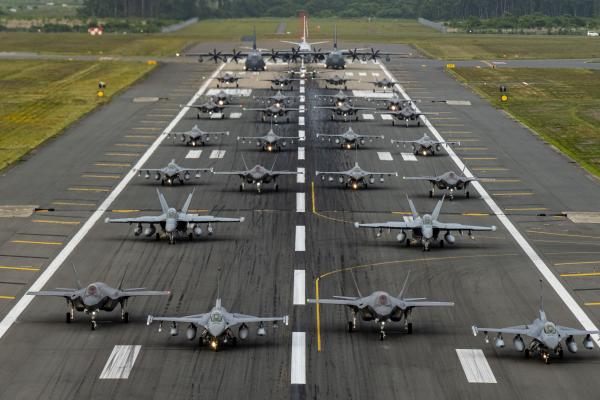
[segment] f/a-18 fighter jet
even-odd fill
[[[195,126],[189,131],[175,132],[171,132],[167,135],[175,141],[177,137],[183,142],[187,145],[196,146],[204,145],[211,140],[215,140],[224,135],[229,135],[229,131],[214,132],[210,132],[202,131],[197,125],[193,125]]]
[[[357,161],[352,169],[344,171],[330,172],[316,171],[316,176],[320,176],[324,182],[326,178],[329,182],[333,182],[337,177],[338,183],[345,185],[346,188],[358,189],[361,185],[365,188],[367,188],[368,184],[374,184],[378,176],[380,183],[384,183],[384,176],[398,176],[398,172],[372,172],[363,170],[359,165]]]
[[[317,133],[316,137],[322,140],[329,140],[330,142],[333,140],[335,144],[339,144],[343,148],[349,149],[354,148],[358,149],[360,145],[364,145],[367,140],[371,142],[374,140],[384,139],[384,135],[372,135],[362,134],[356,133],[350,126],[345,132],[338,134],[323,134]]]
[[[444,246],[444,241],[450,244],[455,244],[455,237],[450,233],[457,230],[459,233],[466,232],[473,239],[472,232],[477,231],[496,231],[496,226],[485,226],[465,225],[457,223],[445,223],[438,220],[444,200],[444,197],[439,201],[431,214],[419,215],[412,201],[407,197],[412,216],[404,221],[394,221],[371,223],[363,223],[355,222],[355,228],[368,228],[377,229],[377,237],[380,237],[384,229],[392,230],[393,229],[398,229],[402,231],[396,236],[399,243],[405,242],[407,247],[411,245],[411,240],[406,235],[405,230],[412,231],[412,240],[422,245],[424,251],[428,251],[432,242],[439,241],[440,248]],[[445,232],[443,239],[438,239],[441,232]]]
[[[351,81],[355,81],[355,79],[351,79],[344,76],[341,76],[337,74],[334,75],[329,77],[319,78],[315,78],[315,80],[318,80],[325,81],[326,85],[326,88],[329,88],[328,85],[337,86],[344,86],[344,90],[347,90],[347,82]]]
[[[173,207],[169,207],[162,193],[157,188],[157,192],[162,210],[162,214],[158,216],[146,216],[130,218],[119,218],[115,219],[109,218],[104,219],[106,223],[120,223],[137,224],[133,235],[138,236],[143,233],[147,238],[156,234],[156,239],[160,239],[160,235],[156,231],[155,225],[159,225],[170,244],[174,244],[177,236],[182,236],[187,235],[191,241],[194,236],[199,237],[202,233],[201,224],[208,224],[207,229],[208,235],[212,235],[214,231],[212,224],[217,223],[238,222],[244,222],[244,217],[234,218],[218,217],[207,215],[200,216],[188,212],[194,192],[190,193],[180,212]],[[143,230],[143,223],[149,225]]]
[[[279,187],[277,180],[278,177],[284,175],[298,175],[302,172],[282,170],[273,170],[277,159],[277,157],[270,169],[258,164],[249,169],[242,155],[242,159],[244,164],[245,170],[235,171],[220,171],[212,172],[216,175],[238,175],[241,180],[239,189],[241,193],[245,188],[245,183],[255,185],[258,193],[260,194],[264,185],[273,182],[275,191],[278,191]]]
[[[138,175],[140,176],[144,175],[145,179],[149,179],[153,175],[156,182],[160,180],[162,185],[167,184],[172,185],[177,180],[182,184],[191,179],[193,173],[196,178],[200,177],[202,172],[212,172],[212,168],[183,168],[176,164],[175,159],[173,159],[167,166],[159,169],[138,169]]]
[[[276,123],[278,118],[286,118],[286,122],[289,124],[290,120],[288,112],[293,111],[299,111],[299,108],[289,108],[284,104],[279,105],[277,104],[272,104],[263,108],[244,108],[244,111],[257,111],[261,112],[261,121],[265,122],[267,118],[270,118],[272,122]]]
[[[246,340],[249,334],[249,329],[248,324],[258,324],[257,333],[258,336],[265,336],[267,333],[265,326],[266,322],[272,322],[274,328],[278,328],[278,322],[282,322],[287,326],[289,322],[289,316],[275,317],[260,317],[229,312],[222,306],[220,297],[218,297],[214,306],[208,313],[191,315],[180,317],[156,317],[148,314],[147,325],[155,321],[160,322],[158,330],[161,331],[163,322],[170,323],[170,332],[171,336],[178,336],[177,324],[189,324],[186,330],[186,336],[188,340],[193,340],[199,332],[199,346],[207,346],[212,350],[217,352],[222,345],[237,345],[237,339],[233,331],[234,326],[239,325],[238,334],[239,339]]]
[[[308,299],[308,303],[329,304],[348,306],[352,311],[352,320],[348,322],[348,333],[357,330],[357,314],[364,321],[372,321],[379,326],[379,336],[380,340],[385,340],[386,334],[384,329],[387,322],[404,322],[405,333],[412,334],[413,330],[413,324],[409,321],[409,317],[414,308],[425,307],[443,307],[454,306],[454,302],[448,302],[430,301],[425,298],[407,298],[403,297],[408,279],[408,275],[401,290],[397,298],[384,291],[376,291],[364,297],[360,292],[356,284],[359,297],[341,296],[333,296],[333,299]]]
[[[357,122],[359,118],[359,112],[362,111],[376,110],[375,108],[367,107],[356,107],[348,102],[344,102],[341,104],[336,104],[333,106],[316,106],[312,108],[317,109],[323,109],[330,110],[331,114],[330,119],[335,121],[336,116],[341,118],[345,121],[347,121],[353,117]]]
[[[237,76],[236,75],[229,72],[227,72],[222,75],[215,78],[218,82],[217,84],[217,88],[218,88],[223,85],[229,86],[235,84],[236,88],[240,87],[239,86],[239,82],[238,82],[241,77]]]
[[[503,334],[515,335],[513,339],[513,345],[516,350],[524,353],[524,358],[529,358],[534,355],[538,355],[546,364],[550,364],[550,359],[552,355],[563,358],[563,346],[565,346],[569,352],[576,353],[578,349],[574,336],[584,336],[583,345],[587,350],[592,350],[594,346],[594,342],[591,335],[600,333],[598,330],[589,330],[565,327],[548,320],[545,312],[543,308],[543,296],[540,305],[539,316],[532,323],[504,328],[483,328],[472,325],[472,330],[475,337],[480,332],[484,332],[486,343],[489,343],[488,333],[497,333],[494,343],[497,348],[503,348],[505,345]],[[522,336],[526,336],[531,338],[530,344],[526,346]]]
[[[470,197],[469,191],[467,190],[470,183],[479,179],[476,177],[468,177],[459,174],[453,171],[449,171],[437,176],[406,177],[403,178],[407,180],[424,180],[428,181],[433,185],[429,192],[429,198],[433,197],[435,188],[448,191],[450,200],[454,199],[454,192],[458,190],[464,190],[466,198]]]
[[[452,141],[438,141],[433,139],[426,133],[419,140],[408,141],[392,139],[390,143],[398,145],[402,143],[405,147],[408,144],[412,146],[414,155],[421,155],[425,156],[430,155],[434,156],[436,151],[441,151],[443,145],[456,145],[460,146],[460,142]]]
[[[275,90],[275,88],[282,90],[289,86],[289,90],[293,90],[293,83],[302,80],[299,78],[292,77],[288,75],[279,75],[271,79],[267,79],[263,81],[271,82],[271,90]]]
[[[300,139],[296,136],[280,136],[275,133],[272,127],[265,135],[261,136],[238,136],[237,139],[242,141],[242,143],[255,141],[257,147],[261,147],[265,151],[271,152],[275,150],[280,151],[282,147],[286,147],[289,140],[293,145],[293,142]]]
[[[378,88],[383,88],[384,90],[388,89],[392,89],[399,82],[391,80],[387,78],[383,78],[381,79],[369,82],[367,83],[371,83],[376,87],[372,90],[375,91],[377,87]]]
[[[128,299],[132,297],[149,296],[168,296],[172,293],[169,291],[151,291],[144,288],[137,288],[123,289],[121,283],[118,288],[113,288],[102,282],[95,282],[90,284],[83,288],[77,278],[77,288],[58,288],[54,290],[44,291],[29,291],[27,295],[40,296],[63,297],[67,302],[66,322],[71,323],[74,319],[74,311],[84,312],[91,317],[91,329],[95,330],[97,326],[96,318],[99,311],[113,311],[119,304],[121,308],[121,320],[126,323],[129,322],[129,314],[126,310]]]

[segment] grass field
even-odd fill
[[[412,20],[374,20],[370,22],[366,19],[314,19],[309,22],[309,40],[331,40],[336,24],[341,47],[345,42],[404,43],[413,45],[429,57],[444,59],[495,59],[600,58],[600,39],[580,36],[516,35],[491,35],[443,34],[423,26]],[[166,34],[106,34],[100,37],[93,37],[86,34],[68,33],[52,33],[0,32],[0,51],[30,51],[44,53],[134,55],[163,56],[172,55],[195,42],[214,42],[217,48],[219,42],[238,42],[242,36],[251,34],[254,25],[257,30],[258,41],[273,40],[295,39],[300,36],[300,27],[297,18],[265,18],[255,19],[205,20],[177,32]],[[289,35],[275,35],[279,22],[285,22]]]
[[[454,71],[459,78],[487,97],[496,107],[504,109],[537,132],[547,141],[575,160],[586,169],[600,177],[600,71],[577,69],[511,69],[507,68],[495,69],[459,68]],[[498,85],[512,81],[508,86],[509,102],[500,103]],[[522,82],[529,83],[525,86]]]
[[[72,123],[99,105],[108,101],[112,95],[134,82],[154,67],[142,63],[59,61],[0,61],[0,170],[12,163],[49,138],[56,135]],[[98,79],[108,83],[106,97],[98,98],[96,92]]]

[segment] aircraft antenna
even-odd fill
[[[543,280],[541,279],[539,280],[540,284],[540,310],[542,311],[544,310],[543,297]]]

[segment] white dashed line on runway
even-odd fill
[[[240,119],[242,117],[242,113],[238,112],[231,112],[229,118],[232,119]]]
[[[305,193],[303,192],[296,194],[296,212],[302,213],[305,212]]]
[[[298,167],[296,171],[300,173],[297,175],[297,183],[305,183],[305,168],[303,167]]]
[[[455,349],[467,379],[468,383],[497,383],[496,379],[482,350],[480,349]]]
[[[100,379],[128,379],[129,376],[137,357],[141,349],[141,345],[116,345],[111,353],[99,378]]]
[[[292,332],[292,344],[291,367],[291,384],[299,384],[303,385],[306,384],[306,336],[305,332]]]
[[[187,159],[199,159],[202,152],[202,150],[190,150],[185,157]]]
[[[305,250],[305,226],[296,226],[295,239],[295,251],[298,252],[304,252]]]
[[[305,80],[303,79],[300,80],[300,85],[305,85]]]
[[[299,113],[304,113],[305,111],[305,105],[300,105],[299,108]]]
[[[359,76],[367,76],[367,73],[363,72],[359,72]]]
[[[305,97],[306,96],[303,95],[299,96],[299,101],[302,103],[306,102],[305,101]]]
[[[381,114],[381,119],[384,120],[392,120],[393,118],[394,117],[390,114]]]
[[[401,155],[404,161],[417,161],[417,159],[415,155],[411,153],[401,153]]]
[[[294,277],[293,300],[293,305],[306,305],[305,292],[305,270],[294,270]]]
[[[299,130],[298,133],[299,140],[303,141],[304,139],[305,141],[305,130]]]
[[[298,160],[305,160],[305,148],[303,147],[298,147]]]
[[[350,77],[354,76],[354,73],[352,72],[346,72],[346,76]]]
[[[301,93],[305,93],[305,88],[304,86],[300,86],[299,91]]]
[[[374,120],[374,118],[373,114],[368,114],[369,113],[365,114],[362,114],[363,119],[366,120]]]
[[[390,152],[377,152],[378,156],[381,161],[393,161],[393,158]]]
[[[299,125],[300,126],[304,126],[305,124],[305,117],[301,116],[300,115],[298,123]]]
[[[224,158],[226,151],[227,150],[213,150],[210,155],[209,158],[212,159],[220,159]]]

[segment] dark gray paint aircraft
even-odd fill
[[[280,151],[282,147],[286,147],[289,140],[293,144],[296,140],[300,139],[296,136],[280,136],[275,133],[272,128],[265,135],[261,136],[238,136],[237,139],[242,141],[242,143],[248,142],[249,143],[255,141],[257,147],[261,147],[262,150],[270,152],[275,150]]]
[[[479,179],[476,177],[468,177],[458,174],[453,171],[449,171],[437,176],[406,177],[403,178],[407,180],[427,180],[433,185],[429,192],[429,198],[433,197],[435,188],[448,191],[450,200],[454,199],[454,191],[460,190],[464,190],[466,198],[471,197],[468,189],[469,183]]]
[[[344,86],[344,90],[347,90],[347,82],[351,81],[355,81],[355,79],[351,79],[344,76],[343,77],[336,74],[334,75],[329,77],[319,78],[315,78],[313,79],[318,80],[325,81],[327,90],[329,88],[328,85],[337,86]]]
[[[188,107],[198,109],[197,115],[197,119],[201,118],[202,114],[208,114],[210,118],[214,113],[221,113],[221,119],[225,118],[223,111],[225,108],[242,107],[238,105],[220,104],[220,102],[215,102],[213,97],[204,103],[197,104],[193,104]]]
[[[137,224],[133,235],[138,236],[143,233],[147,238],[156,234],[156,239],[160,238],[159,234],[156,230],[155,225],[159,225],[170,244],[174,244],[177,236],[182,236],[187,235],[191,241],[194,236],[199,237],[202,233],[202,229],[200,224],[208,224],[207,231],[209,236],[214,232],[213,223],[244,222],[244,217],[232,218],[218,217],[207,215],[200,216],[196,214],[192,214],[188,212],[194,192],[190,193],[180,212],[168,205],[162,193],[157,188],[157,192],[162,210],[162,214],[158,216],[146,216],[130,218],[105,219],[105,223],[118,223]],[[143,224],[147,224],[146,229],[143,229]]]
[[[274,86],[278,87],[279,90],[283,90],[284,88],[289,87],[289,90],[293,90],[293,82],[296,82],[302,80],[299,78],[297,78],[285,75],[279,75],[271,79],[267,79],[263,81],[266,81],[271,82],[271,90],[275,90]]]
[[[452,141],[438,141],[430,138],[426,132],[421,139],[410,141],[398,140],[392,139],[391,143],[396,145],[403,144],[404,148],[409,143],[412,147],[414,155],[421,155],[425,156],[430,155],[434,156],[436,151],[441,151],[443,145],[456,145],[460,146],[460,142]]]
[[[352,320],[347,323],[349,333],[357,330],[357,315],[359,315],[363,321],[373,322],[379,326],[379,336],[380,340],[384,340],[386,336],[385,330],[385,326],[388,321],[395,322],[404,322],[405,333],[412,334],[413,330],[413,323],[409,322],[409,318],[414,308],[427,307],[443,307],[454,306],[454,302],[449,302],[429,301],[425,298],[407,298],[403,297],[408,279],[408,275],[397,298],[384,291],[376,291],[364,297],[356,285],[359,297],[341,296],[333,296],[333,299],[308,299],[308,303],[329,304],[348,306],[352,311]]]
[[[413,242],[421,243],[424,251],[428,251],[432,242],[438,241],[438,236],[445,231],[444,239],[439,239],[440,248],[444,246],[444,241],[450,244],[455,244],[455,238],[450,232],[457,231],[462,234],[465,230],[472,239],[472,231],[496,231],[496,226],[484,226],[466,225],[455,223],[443,223],[438,220],[441,210],[443,204],[444,198],[439,201],[431,214],[419,215],[412,201],[407,197],[412,216],[402,221],[394,221],[371,223],[363,223],[355,222],[355,228],[368,228],[377,229],[377,237],[380,237],[384,230],[400,229],[402,231],[397,236],[398,243],[406,243],[407,248],[412,243],[404,231],[408,230],[412,232],[412,236]]]
[[[162,185],[167,184],[172,185],[177,179],[182,184],[191,179],[193,174],[196,178],[200,178],[202,172],[212,172],[212,168],[184,168],[176,164],[175,159],[173,159],[167,166],[159,169],[155,169],[143,168],[138,170],[138,175],[140,176],[144,175],[145,179],[149,179],[153,175],[156,182],[160,180]]]
[[[392,125],[396,125],[396,120],[403,122],[407,128],[409,125],[409,121],[416,121],[417,126],[421,126],[421,121],[420,117],[423,115],[429,115],[437,113],[429,113],[418,111],[414,105],[414,102],[410,100],[402,100],[397,103],[395,98],[390,99],[385,111],[377,111],[376,114],[386,114],[392,116]]]
[[[387,78],[383,78],[378,80],[368,82],[371,83],[376,87],[372,90],[375,91],[375,88],[383,88],[385,92],[385,89],[392,89],[399,82],[391,80]]]
[[[257,192],[260,194],[264,185],[273,182],[275,191],[278,191],[279,187],[277,182],[277,178],[282,175],[297,175],[302,173],[296,171],[278,170],[273,170],[277,159],[277,157],[270,169],[258,164],[249,169],[242,155],[242,159],[244,164],[245,170],[233,171],[212,172],[216,175],[238,175],[241,180],[239,189],[241,193],[245,188],[245,183],[256,185]]]
[[[359,134],[354,131],[350,126],[345,132],[338,134],[323,134],[317,133],[316,137],[322,140],[327,140],[332,141],[336,144],[338,144],[343,148],[349,149],[354,148],[358,149],[360,146],[365,144],[367,140],[371,143],[373,140],[384,139],[384,135],[375,135]]]
[[[594,348],[594,342],[591,335],[600,333],[598,330],[589,330],[565,327],[548,320],[543,308],[543,296],[540,302],[539,316],[530,324],[521,325],[504,328],[483,328],[472,325],[472,330],[475,337],[480,332],[484,333],[486,343],[489,343],[488,332],[497,333],[494,343],[497,348],[504,348],[505,344],[503,334],[515,335],[513,339],[513,345],[516,350],[524,353],[524,357],[527,358],[537,354],[546,364],[550,363],[550,357],[553,355],[563,358],[563,341],[565,347],[572,353],[576,353],[578,349],[575,341],[574,336],[584,336],[583,345],[586,349],[591,350]],[[526,346],[522,336],[527,336],[531,338],[531,342]]]
[[[330,95],[318,95],[314,96],[317,98],[321,98],[326,99],[338,106],[340,106],[345,103],[351,103],[353,99],[357,97],[355,96],[347,95],[341,90],[340,89],[337,93]]]
[[[213,102],[218,104],[219,105],[226,105],[231,104],[232,98],[233,96],[227,93],[223,90],[221,90],[216,94],[212,95],[211,98]]]
[[[284,94],[279,90],[274,95],[267,97],[256,97],[264,103],[269,103],[270,105],[274,105],[278,107],[286,106],[292,103],[296,98],[296,96],[288,96]]]
[[[138,288],[122,289],[122,281],[118,288],[113,288],[102,282],[94,282],[83,288],[77,279],[77,289],[65,288],[58,288],[54,290],[44,291],[31,291],[27,292],[28,295],[39,296],[64,297],[67,302],[66,322],[71,323],[74,319],[74,311],[84,312],[91,317],[91,329],[95,330],[97,326],[96,318],[99,311],[113,311],[117,306],[121,306],[121,320],[126,323],[129,322],[129,314],[126,309],[128,299],[132,297],[149,296],[168,296],[172,293],[169,291],[151,291],[144,288]]]
[[[335,121],[336,117],[342,117],[344,121],[347,121],[353,117],[355,121],[358,121],[359,117],[358,113],[361,111],[365,111],[376,110],[375,108],[367,107],[356,107],[349,102],[345,102],[341,104],[336,104],[332,106],[316,106],[312,108],[317,109],[325,109],[331,111],[330,119]]]
[[[218,297],[214,306],[208,313],[191,315],[180,317],[156,317],[148,314],[147,325],[155,321],[160,322],[158,331],[161,332],[163,322],[171,323],[170,328],[170,332],[171,336],[178,336],[177,324],[189,324],[186,330],[186,335],[187,339],[192,340],[196,337],[200,328],[199,339],[199,346],[208,346],[214,351],[218,351],[220,346],[229,344],[233,345],[237,345],[237,338],[233,332],[232,328],[240,324],[238,335],[239,339],[244,340],[248,339],[249,331],[248,324],[258,324],[257,333],[258,336],[266,336],[266,332],[265,323],[272,322],[274,329],[278,327],[277,323],[282,322],[287,326],[289,322],[289,316],[275,317],[260,317],[229,312],[222,306],[220,297]]]
[[[332,183],[336,178],[339,183],[344,185],[347,188],[358,189],[361,185],[365,188],[367,188],[369,184],[374,184],[376,181],[376,177],[379,177],[379,181],[383,184],[385,176],[398,176],[398,172],[372,172],[364,170],[359,166],[357,161],[352,169],[344,171],[330,172],[316,171],[316,176],[320,176],[323,181],[327,180]]]
[[[277,123],[277,119],[285,117],[288,124],[290,120],[288,112],[293,111],[299,111],[299,108],[289,108],[284,104],[280,105],[276,104],[272,104],[267,107],[261,108],[245,108],[242,110],[249,111],[257,111],[261,112],[261,121],[265,122],[268,117],[273,122]]]
[[[217,88],[224,84],[227,86],[235,84],[236,88],[239,88],[239,82],[238,82],[241,77],[239,77],[234,74],[227,72],[222,75],[215,78],[218,82],[217,84]]]
[[[229,131],[215,132],[209,132],[203,131],[197,127],[199,125],[195,125],[190,131],[176,132],[171,132],[167,135],[175,141],[178,136],[182,143],[183,141],[186,145],[197,146],[204,145],[211,140],[215,140],[219,138],[224,135],[229,135]]]

